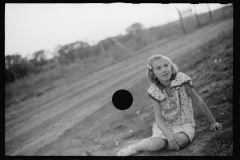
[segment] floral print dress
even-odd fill
[[[189,83],[192,88],[193,86],[191,80],[191,78],[185,74],[181,72],[178,72],[174,80],[171,81],[170,88],[172,92],[173,96],[174,97],[168,97],[167,93],[166,93],[165,89],[159,89],[156,84],[152,84],[148,90],[149,95],[154,99],[158,101],[159,101],[164,119],[168,128],[175,134],[181,132],[185,133],[189,138],[191,142],[193,138],[195,133],[195,122],[193,116],[193,111],[191,98],[188,95],[185,88],[184,84]],[[160,137],[164,139],[167,139],[163,133],[160,128],[157,127],[157,123],[155,122],[152,127],[153,135],[149,138]]]

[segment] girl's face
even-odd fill
[[[154,60],[152,64],[153,70],[154,75],[157,77],[160,82],[169,81],[172,75],[172,72],[171,67],[168,61],[164,59],[160,58],[161,59]]]

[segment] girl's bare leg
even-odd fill
[[[148,138],[144,139],[136,144],[134,147],[134,148],[137,152],[144,151],[156,151],[161,149],[165,147],[167,143],[167,140],[165,139],[160,138],[156,137],[157,138],[150,138],[152,139]]]

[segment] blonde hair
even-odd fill
[[[149,85],[154,84],[160,83],[161,85],[162,87],[162,85],[159,80],[154,77],[154,74],[152,64],[155,60],[163,58],[161,59],[163,59],[167,60],[170,65],[172,71],[172,75],[170,79],[171,80],[175,78],[178,72],[178,68],[177,65],[172,62],[171,59],[170,59],[167,57],[163,55],[153,55],[153,56],[149,58],[147,65],[147,76],[148,82],[151,84]]]

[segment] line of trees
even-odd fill
[[[22,57],[18,54],[5,56],[5,76],[6,74],[5,84],[13,82],[30,74],[37,74],[43,70],[53,68],[63,64],[67,65],[75,62],[76,61],[80,61],[94,56],[97,57],[102,55],[109,56],[109,55],[115,58],[121,57],[124,53],[133,50],[140,49],[144,47],[148,44],[149,38],[150,37],[149,33],[154,32],[159,32],[154,30],[150,29],[151,31],[146,30],[141,23],[134,23],[126,29],[127,34],[123,36],[111,37],[104,40],[100,41],[97,45],[91,46],[86,42],[78,41],[74,43],[69,44],[62,46],[57,46],[52,54],[54,55],[53,59],[47,60],[46,56],[47,52],[43,50],[33,53],[33,58],[30,60],[26,60],[28,59]],[[163,38],[163,35],[160,36]]]
[[[27,58],[20,57],[22,56],[18,54],[10,55],[5,56],[5,83],[9,83],[19,79],[28,75],[29,74],[34,73],[38,73],[40,72],[42,67],[47,63],[46,61],[46,57],[44,49],[34,53],[33,55],[33,59],[29,60],[25,59]]]
[[[13,82],[30,74],[36,74],[47,68],[53,68],[60,65],[65,64],[69,64],[75,62],[76,60],[80,61],[88,58],[94,56],[99,56],[102,54],[106,54],[102,51],[114,51],[118,47],[124,48],[121,41],[117,40],[117,38],[109,38],[100,42],[96,46],[91,46],[86,42],[77,41],[77,42],[69,44],[62,46],[56,46],[55,50],[53,59],[47,59],[46,56],[47,52],[43,50],[33,53],[33,58],[29,60],[25,58],[18,54],[10,55],[5,56],[5,76],[6,74],[5,84]],[[130,37],[128,36],[130,39],[135,38],[139,41],[141,41],[138,36],[141,31],[143,27],[140,23],[135,23],[126,29]]]
[[[48,69],[50,69],[64,64],[67,65],[72,63],[76,61],[80,61],[94,56],[98,56],[103,53],[101,53],[100,45],[91,46],[86,42],[77,41],[77,42],[69,44],[62,46],[57,46],[54,53],[50,53],[54,55],[55,56],[51,59],[47,59],[46,57],[47,51],[41,50],[32,54],[32,59],[28,60],[27,58],[23,58],[22,56],[18,54],[10,55],[6,55],[5,58],[5,84],[13,82],[26,76],[30,74],[37,74]],[[112,43],[104,43],[104,47],[106,47],[106,49],[111,48],[115,46],[114,42],[110,42]]]
[[[82,49],[81,48],[77,50],[71,50],[71,49],[67,52],[65,52],[68,45],[67,45],[60,48],[58,53],[59,55],[54,57],[54,59],[49,59],[49,61],[46,57],[47,52],[43,50],[33,53],[33,58],[29,60],[27,58],[23,58],[22,56],[18,54],[10,55],[5,56],[5,84],[13,82],[30,74],[37,74],[46,68],[48,67],[45,66],[50,66],[49,68],[52,68],[56,66],[56,61],[53,60],[57,58],[60,63],[60,64],[65,63],[69,63],[75,60],[76,58],[77,57],[73,54],[79,55],[79,58],[85,57],[89,54],[87,50],[85,51],[79,51]],[[77,54],[78,51],[84,54]],[[87,46],[89,45],[85,44],[83,44]]]

